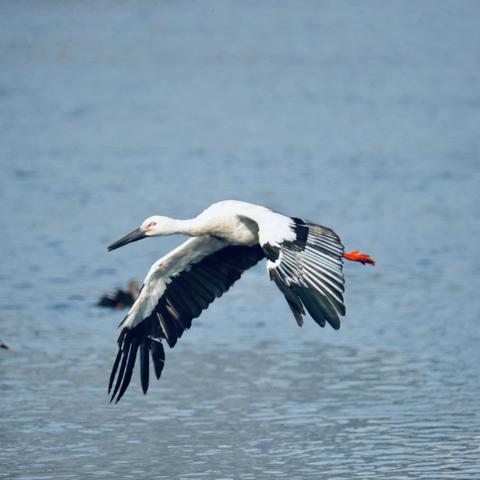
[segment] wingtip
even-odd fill
[[[338,323],[334,321],[333,322],[327,319],[327,320],[331,327],[335,330],[339,330],[341,325],[339,321]]]

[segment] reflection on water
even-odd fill
[[[478,71],[478,5],[457,1],[455,11],[442,2],[425,1],[415,7],[384,2],[296,4],[226,2],[157,4],[77,3],[74,7],[52,2],[5,2],[0,8],[0,113],[0,204],[2,261],[0,298],[1,338],[16,350],[0,353],[0,478],[32,479],[67,478],[251,479],[288,478],[471,479],[480,476],[479,366],[479,264]],[[376,268],[347,265],[347,315],[339,332],[320,328],[311,320],[300,330],[260,264],[230,291],[207,310],[168,355],[163,377],[144,397],[136,378],[119,405],[109,405],[106,390],[121,313],[96,309],[98,295],[144,275],[150,263],[178,242],[179,238],[148,240],[107,255],[106,246],[153,213],[189,218],[213,201],[235,197],[323,223],[337,230],[347,247],[368,251],[379,262]]]

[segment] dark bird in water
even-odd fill
[[[13,350],[13,348],[12,348],[7,345],[0,339],[0,348],[5,349],[10,352],[14,351]]]
[[[118,309],[122,309],[133,305],[140,291],[139,283],[133,280],[132,280],[128,283],[127,290],[118,289],[107,293],[102,296],[97,303],[97,306]]]
[[[122,328],[118,340],[119,349],[111,373],[108,388],[112,400],[119,401],[130,383],[137,355],[140,361],[140,375],[143,392],[147,392],[149,384],[149,356],[151,356],[156,378],[160,378],[165,362],[164,341],[172,348],[186,329],[190,328],[192,320],[232,286],[246,270],[265,258],[268,273],[284,297],[298,325],[303,326],[303,317],[307,313],[323,328],[327,323],[336,330],[341,326],[339,316],[345,316],[343,259],[372,265],[376,264],[369,256],[356,250],[346,254],[338,236],[332,229],[298,218],[290,217],[261,206],[238,201],[224,201],[212,205],[194,219],[180,220],[159,216],[149,217],[136,229],[108,247],[109,251],[146,237],[182,234],[192,237],[152,265],[137,299],[121,324]]]

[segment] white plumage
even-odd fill
[[[339,238],[331,229],[272,211],[264,207],[244,202],[230,200],[213,204],[194,219],[180,220],[157,216],[148,217],[140,227],[109,246],[111,250],[145,237],[184,234],[192,237],[153,264],[145,279],[141,292],[122,323],[122,329],[118,340],[119,350],[110,376],[109,393],[113,387],[112,400],[121,398],[129,385],[137,356],[139,351],[142,389],[146,393],[149,381],[149,355],[151,355],[156,376],[160,377],[165,360],[163,340],[173,347],[182,334],[210,303],[220,296],[247,270],[263,258],[267,258],[267,268],[271,278],[283,294],[299,325],[303,325],[303,317],[307,311],[322,328],[327,322],[335,329],[340,327],[339,315],[346,314],[343,301],[344,281],[342,270],[343,258],[368,263],[374,263],[369,257],[356,251],[346,255]]]

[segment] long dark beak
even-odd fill
[[[123,237],[117,241],[108,246],[108,251],[111,251],[118,248],[130,243],[137,241],[146,237],[146,236],[143,230],[139,228],[137,228]]]

